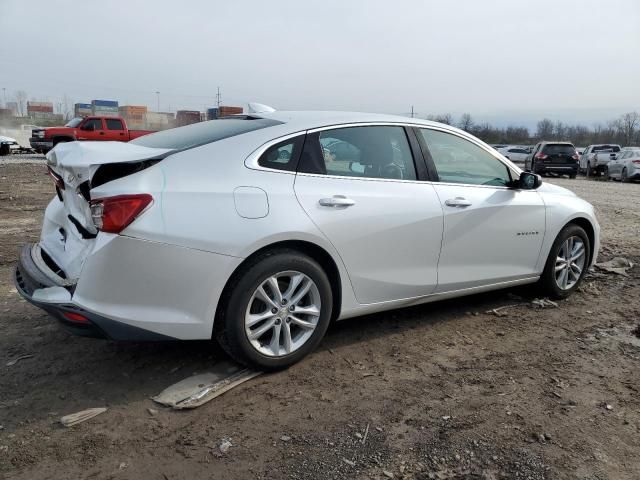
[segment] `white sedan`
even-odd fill
[[[497,150],[508,159],[519,166],[524,166],[526,160],[531,151],[531,147],[508,146],[501,148]]]
[[[636,180],[640,180],[640,148],[623,148],[617,157],[609,162],[607,172],[609,178],[619,180],[623,182],[627,182]]]
[[[46,209],[40,242],[23,247],[14,277],[19,293],[77,333],[119,339],[216,339],[233,358],[247,365],[268,370],[288,367],[317,347],[331,321],[474,293],[537,282],[545,294],[560,299],[576,290],[599,248],[599,226],[591,205],[566,189],[542,183],[539,176],[521,170],[479,139],[448,125],[397,116],[331,112],[270,112],[195,124],[152,134],[129,142],[76,142],[60,144],[48,156],[48,168],[57,193]]]

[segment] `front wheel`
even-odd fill
[[[221,347],[235,360],[250,367],[265,370],[274,370],[286,368],[298,361],[315,349],[323,337],[328,327],[332,312],[332,292],[328,277],[320,265],[314,259],[292,250],[279,250],[265,253],[243,268],[232,282],[214,324],[214,333]]]
[[[539,281],[539,285],[544,294],[556,299],[565,298],[578,288],[589,266],[590,252],[590,244],[589,239],[584,229],[577,225],[571,224],[563,228],[552,245],[543,273]]]

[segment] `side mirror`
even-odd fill
[[[542,184],[542,180],[541,176],[530,172],[522,172],[517,182],[517,188],[527,190],[533,190],[538,188]]]
[[[95,127],[93,123],[89,123],[81,127],[81,130],[86,131],[94,131],[95,129]]]

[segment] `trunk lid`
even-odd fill
[[[34,249],[33,254],[36,261],[40,260],[62,279],[65,285],[73,284],[77,279],[85,259],[93,247],[98,233],[91,217],[90,204],[90,191],[97,183],[102,184],[137,172],[157,162],[168,153],[171,149],[152,148],[120,142],[71,142],[59,144],[47,155],[47,167],[57,183],[57,197],[52,200],[46,210],[40,244]]]

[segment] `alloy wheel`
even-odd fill
[[[563,290],[569,290],[579,281],[586,262],[586,249],[582,238],[575,236],[571,236],[563,242],[558,252],[555,265],[555,278],[557,286]]]
[[[262,282],[254,292],[248,304],[245,316],[245,333],[252,346],[261,354],[271,357],[279,357],[287,355],[299,349],[311,338],[319,320],[322,306],[319,290],[315,283],[309,276],[297,271],[285,271],[273,275]]]

